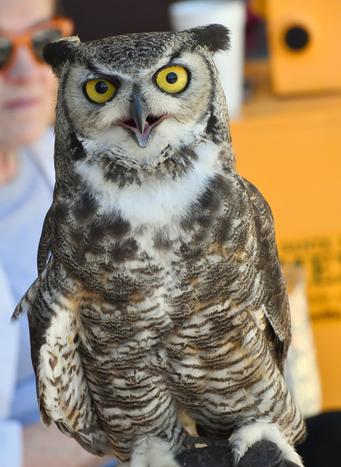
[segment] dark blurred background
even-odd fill
[[[167,10],[171,0],[145,0],[138,2],[135,0],[111,1],[105,0],[72,0],[62,0],[64,14],[76,19],[76,32],[83,41],[90,40],[102,37],[134,32],[140,32],[162,30],[169,30],[170,26]]]

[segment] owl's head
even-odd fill
[[[216,132],[215,137],[226,132],[226,121],[220,122],[225,114],[225,105],[213,60],[214,53],[228,48],[229,42],[228,30],[219,24],[176,32],[134,34],[109,38],[83,43],[77,38],[64,39],[48,45],[44,51],[44,59],[50,64],[60,80],[57,118],[64,118],[87,150],[98,153],[118,150],[129,158],[147,163],[155,160],[166,147],[176,148],[192,143],[207,131]]]

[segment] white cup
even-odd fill
[[[230,30],[231,44],[230,50],[215,54],[214,60],[218,69],[221,81],[227,100],[230,118],[235,118],[239,116],[241,111],[243,96],[243,76],[244,54],[244,41],[246,14],[245,4],[243,0],[222,0],[218,1],[206,0],[185,0],[170,4],[170,10],[169,8],[171,25],[173,29],[179,31],[198,26],[217,23],[225,26]]]

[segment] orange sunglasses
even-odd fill
[[[38,63],[43,63],[42,52],[45,45],[51,42],[70,35],[74,28],[73,22],[70,18],[64,17],[54,17],[54,18],[44,21],[27,29],[24,33],[20,34],[6,33],[0,30],[0,73],[4,72],[11,67],[16,55],[17,48],[20,46],[27,46],[31,51],[33,56]]]

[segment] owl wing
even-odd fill
[[[38,398],[42,420],[47,424],[52,420],[56,423],[60,430],[76,439],[87,450],[99,456],[111,452],[110,445],[106,435],[101,427],[88,385],[85,376],[78,348],[78,336],[75,311],[78,307],[73,295],[64,293],[59,285],[70,281],[63,270],[54,268],[54,262],[52,258],[39,278],[39,286],[35,285],[35,296],[31,297],[28,315],[30,331],[32,361],[36,376]]]
[[[273,216],[270,208],[267,202],[257,188],[248,181],[242,178],[242,182],[247,191],[253,212],[258,248],[258,255],[256,267],[261,274],[263,286],[262,307],[267,318],[274,332],[274,337],[273,341],[278,364],[282,368],[291,339],[291,325],[289,305],[285,282],[280,265],[275,237]]]
[[[40,239],[38,248],[37,261],[38,274],[41,274],[45,267],[46,266],[51,246],[51,240],[52,218],[52,208],[51,206],[45,217],[43,225]]]

